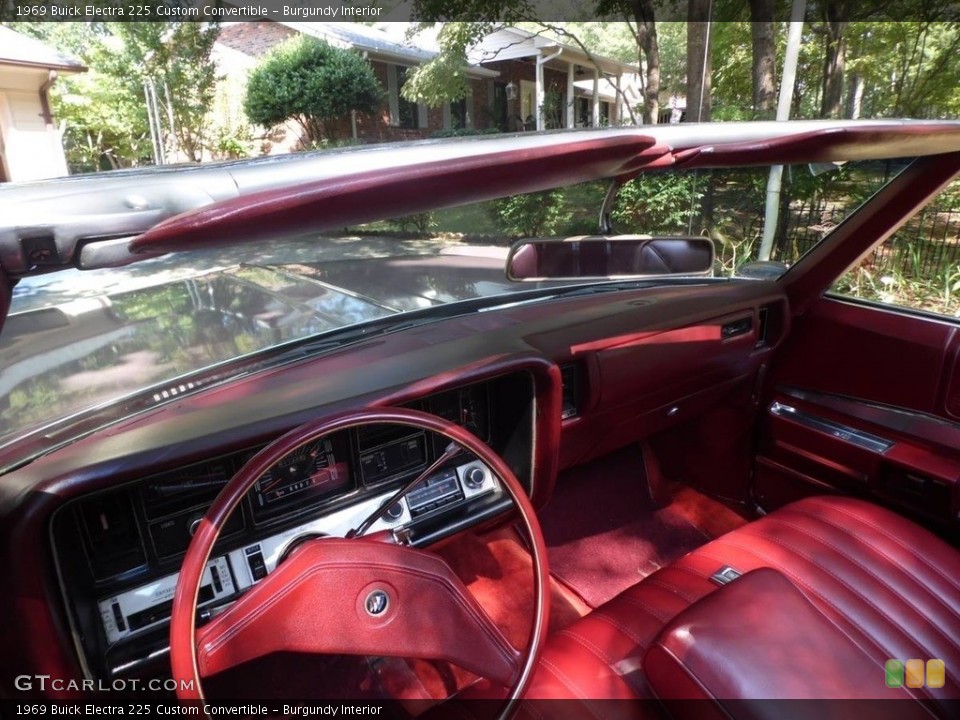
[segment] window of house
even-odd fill
[[[960,180],[955,180],[899,230],[838,280],[831,290],[831,294],[947,316],[960,319]]]
[[[611,117],[610,109],[611,105],[607,102],[601,102],[600,105],[600,123],[599,123],[601,127],[606,127],[610,125],[610,115]]]
[[[467,100],[464,98],[460,100],[450,102],[450,121],[452,129],[463,129],[468,127],[468,121]]]
[[[581,127],[588,127],[592,125],[592,116],[590,100],[585,97],[576,97],[575,114],[576,124]]]
[[[419,111],[417,103],[405,99],[401,93],[403,87],[406,81],[408,73],[410,69],[404,66],[396,66],[397,80],[398,103],[397,124],[399,127],[415,129],[420,127],[419,118]]]
[[[509,131],[508,107],[507,84],[503,82],[498,82],[493,85],[493,96],[492,121],[497,128],[504,132]]]

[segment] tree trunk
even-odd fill
[[[750,0],[751,13],[753,97],[753,111],[755,119],[774,119],[776,107],[776,76],[775,72],[776,60],[775,27],[773,16],[773,0]]]
[[[823,9],[825,24],[825,47],[821,107],[821,118],[841,117],[843,108],[843,82],[846,47],[845,34],[848,24],[848,10],[844,0],[833,0],[825,5]]]
[[[632,5],[633,13],[637,27],[637,38],[639,47],[642,53],[640,60],[640,65],[646,64],[646,74],[644,94],[643,124],[657,124],[659,117],[660,70],[660,58],[658,41],[655,22],[654,0],[633,0]]]
[[[850,86],[848,98],[847,117],[851,119],[859,119],[862,111],[862,104],[864,88],[864,81],[859,75],[855,74],[850,77]]]
[[[710,0],[689,0],[688,9],[687,40],[687,73],[686,122],[710,122],[711,99],[710,94],[711,87],[710,34],[710,24],[707,20],[710,12]]]

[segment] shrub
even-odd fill
[[[333,139],[350,123],[343,122],[352,111],[370,113],[381,107],[383,94],[370,64],[356,53],[334,47],[325,42],[304,35],[280,44],[251,74],[247,86],[244,108],[250,122],[268,127],[293,119],[304,129],[306,143],[317,143],[325,137]]]
[[[443,129],[432,132],[430,138],[444,138],[483,135],[496,134],[501,132],[498,128],[494,127],[481,130],[473,128],[461,128]]]
[[[685,232],[692,213],[699,213],[703,192],[702,182],[698,187],[696,177],[692,175],[651,173],[642,175],[626,183],[620,188],[616,204],[612,212],[612,219],[624,232],[657,233]]]
[[[514,236],[535,237],[553,233],[570,220],[570,214],[565,208],[564,192],[558,189],[550,191],[512,196],[496,200],[491,205],[493,215],[503,230]]]
[[[428,235],[437,228],[437,224],[431,212],[423,212],[402,217],[395,220],[396,225],[405,233],[415,231],[421,235]]]

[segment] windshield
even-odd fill
[[[594,182],[551,191],[453,208],[355,227],[320,236],[278,237],[263,243],[171,254],[124,267],[83,272],[74,270],[24,278],[15,286],[11,314],[0,336],[0,446],[27,432],[81,412],[147,390],[158,403],[194,388],[189,379],[202,371],[327,332],[470,299],[505,297],[532,285],[507,281],[503,266],[509,246],[518,237],[569,236],[595,233],[607,184]],[[900,161],[879,161],[838,166],[785,168],[774,218],[767,207],[769,168],[646,173],[622,187],[610,215],[617,232],[711,237],[716,245],[716,276],[776,277],[827,234],[841,219],[904,166]],[[763,226],[773,227],[765,244]]]

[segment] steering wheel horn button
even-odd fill
[[[354,603],[356,614],[364,627],[370,629],[379,628],[392,623],[400,611],[399,601],[400,595],[397,589],[390,583],[381,580],[377,580],[358,589]]]
[[[369,593],[366,597],[364,603],[364,607],[367,613],[373,617],[380,617],[385,613],[389,605],[390,601],[388,594],[382,590],[378,589]]]

